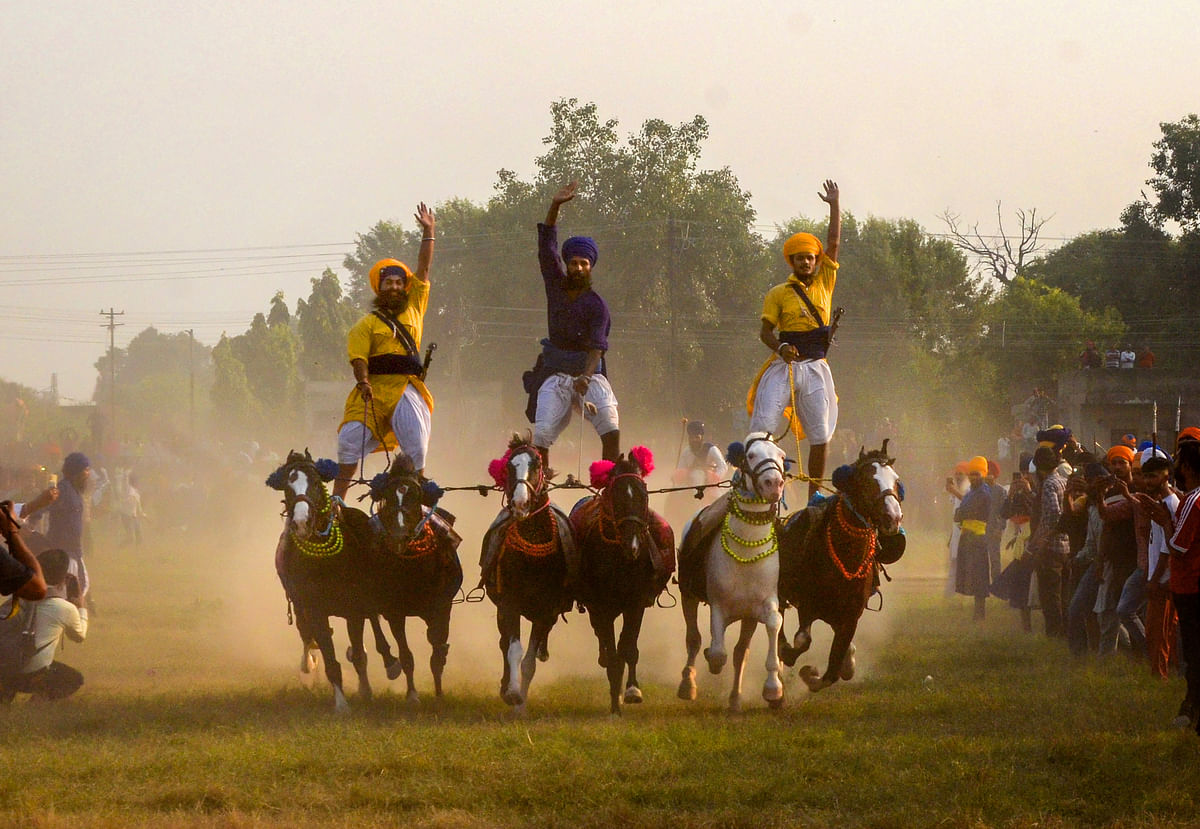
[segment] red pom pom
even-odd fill
[[[634,459],[642,469],[642,476],[650,474],[654,468],[653,454],[649,448],[644,446],[635,446],[630,451],[630,457]]]
[[[511,450],[505,453],[501,458],[492,460],[488,466],[488,472],[495,482],[496,486],[502,488],[506,488],[507,484],[507,466],[511,456]]]
[[[601,460],[592,463],[589,468],[590,484],[593,489],[603,489],[609,485],[611,478],[611,473],[615,465],[612,461],[605,460]]]

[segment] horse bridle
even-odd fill
[[[871,513],[871,519],[866,518],[859,513],[855,505],[847,498],[847,505],[855,516],[865,524],[879,531],[879,523],[878,516],[881,511],[878,507],[890,496],[896,499],[897,505],[901,504],[901,498],[895,483],[892,486],[873,495],[867,502],[870,508],[867,512]],[[891,467],[893,463],[874,460],[870,464],[880,463],[885,466]]]
[[[545,493],[545,471],[539,452],[536,448],[519,450],[511,455],[506,464],[511,467],[513,459],[519,454],[527,454],[536,461],[537,477],[535,481],[525,479],[519,480],[508,480],[503,499],[503,507],[511,511],[512,496],[518,483],[523,482],[531,489],[531,502],[540,494],[546,495],[544,503],[518,520],[527,520],[548,507],[550,503],[549,495]]]
[[[389,479],[387,485],[389,490],[393,489],[402,479],[410,482],[405,488],[404,494],[399,497],[396,508],[398,513],[404,513],[404,498],[414,486],[419,493],[421,484],[415,475],[398,475],[395,480]],[[380,524],[388,538],[395,538],[390,523],[382,521],[382,509],[379,509]],[[410,539],[415,536],[416,530],[420,523],[421,517],[413,525],[413,529],[410,535]],[[384,495],[379,498],[381,508],[388,496]]]
[[[613,511],[613,524],[618,529],[626,523],[636,523],[638,535],[649,531],[649,503],[648,497],[644,509],[644,515],[628,515],[617,519]],[[642,475],[636,472],[624,472],[613,477],[605,488],[609,493],[609,510],[613,510],[611,499],[611,494],[616,483],[623,478],[635,478],[639,481],[644,483]]]
[[[787,477],[782,462],[773,457],[766,457],[752,468],[748,466],[749,450],[756,442],[767,442],[773,445],[778,445],[769,435],[766,437],[755,437],[746,442],[744,449],[745,454],[743,461],[739,464],[738,468],[749,477],[754,495],[761,497],[758,485],[760,476],[769,468],[777,469],[782,477]]]
[[[290,520],[296,504],[302,502],[308,504],[314,516],[325,515],[327,519],[324,530],[314,533],[319,537],[324,537],[328,535],[333,525],[333,515],[332,502],[327,492],[315,465],[305,460],[298,460],[284,466],[284,470],[287,474],[286,479],[290,479],[291,473],[297,469],[304,467],[306,473],[310,478],[309,489],[315,484],[324,495],[324,509],[319,508],[306,493],[297,496],[290,487],[285,485],[283,489],[285,509],[285,516]]]

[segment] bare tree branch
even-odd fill
[[[940,218],[947,226],[952,243],[975,260],[971,270],[975,272],[984,272],[1006,285],[1021,274],[1026,264],[1034,260],[1042,248],[1038,238],[1041,230],[1051,217],[1038,218],[1037,208],[1015,210],[1019,225],[1019,234],[1011,237],[1005,230],[1001,201],[996,203],[997,235],[986,235],[980,232],[978,222],[965,232],[960,228],[961,216],[946,210]]]

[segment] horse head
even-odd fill
[[[266,482],[267,486],[281,491],[284,497],[285,515],[291,525],[293,533],[303,539],[320,532],[328,526],[332,511],[332,504],[324,483],[334,479],[339,471],[336,462],[326,459],[314,460],[307,449],[302,453],[290,450],[287,460],[269,476]]]
[[[503,489],[508,507],[513,516],[519,520],[524,519],[547,501],[547,483],[552,474],[545,469],[541,452],[529,439],[514,435],[510,442],[505,456],[489,464],[489,470],[498,486]]]
[[[601,497],[608,502],[602,505],[602,510],[610,513],[616,528],[622,552],[630,559],[635,559],[641,554],[642,540],[649,529],[650,514],[648,493],[644,477],[653,470],[653,459],[649,449],[638,445],[631,450],[627,458],[623,453],[611,467]]]
[[[391,544],[398,547],[407,544],[411,539],[424,514],[422,508],[422,488],[420,480],[411,459],[400,451],[388,471],[377,476],[371,483],[370,496],[377,506],[377,515],[385,536]]]
[[[739,471],[741,488],[772,504],[777,503],[782,499],[785,481],[785,453],[768,432],[753,432],[748,435],[743,443],[735,443],[730,445],[727,455],[729,462]]]
[[[901,504],[903,490],[898,474],[893,467],[895,459],[888,456],[887,445],[889,440],[885,439],[880,449],[867,452],[861,447],[859,457],[852,466],[848,480],[840,487],[856,509],[884,535],[894,535],[899,532],[903,516]]]

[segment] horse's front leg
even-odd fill
[[[392,655],[389,644],[384,634],[378,615],[372,615],[369,619],[373,633],[376,648],[382,660],[389,680],[394,680],[401,674],[401,668],[399,660]]]
[[[400,612],[387,614],[389,626],[396,640],[398,657],[397,663],[406,680],[406,700],[410,703],[419,703],[419,696],[415,686],[414,674],[415,670],[415,661],[414,656],[407,642],[406,629],[407,616]]]
[[[808,650],[812,643],[811,628],[814,618],[806,618],[801,614],[799,625],[791,643],[788,642],[782,626],[778,638],[779,659],[788,667],[794,666],[798,658]]]
[[[347,631],[350,642],[349,651],[351,663],[355,669],[358,679],[358,692],[361,699],[369,702],[372,698],[372,691],[367,672],[367,659],[364,647],[364,625],[367,620],[363,617],[355,617],[346,619]]]
[[[742,682],[747,652],[758,624],[758,620],[754,618],[748,618],[741,621],[740,633],[734,648],[733,673],[733,682],[729,700],[729,711],[734,712],[740,711]]]
[[[620,686],[624,673],[624,663],[617,654],[614,626],[615,617],[607,611],[601,612],[597,607],[590,607],[588,616],[598,641],[599,657],[598,661],[601,667],[605,668],[609,683],[610,699],[610,713],[615,715],[620,713]]]
[[[636,673],[639,656],[638,644],[645,608],[639,603],[623,613],[621,637],[616,648],[621,661],[628,666],[628,678],[624,689],[623,702],[627,704],[638,704],[644,700],[638,682]]]
[[[549,634],[556,620],[556,615],[548,618],[542,618],[532,622],[529,648],[520,662],[521,680],[521,696],[527,701],[529,688],[536,671],[536,665],[540,658],[539,654],[547,649]]]
[[[451,609],[451,605],[447,602],[443,608],[438,608],[427,622],[427,639],[431,647],[430,667],[435,687],[435,697],[441,698],[443,694],[442,680],[449,650],[449,632]]]
[[[773,597],[768,600],[763,619],[767,634],[766,677],[762,693],[763,698],[773,709],[782,706],[784,699],[784,686],[781,679],[778,652],[778,644],[782,634],[782,614],[778,608],[778,599]]]
[[[325,665],[325,674],[334,691],[335,712],[340,713],[349,713],[350,707],[343,690],[343,683],[342,670],[335,653],[331,629],[327,618],[314,620],[313,638],[321,652]]]
[[[800,670],[800,676],[812,692],[819,691],[835,683],[840,677],[847,664],[851,665],[848,674],[853,677],[853,663],[852,640],[856,631],[858,619],[834,628],[834,637],[830,650],[826,672],[818,678],[814,667],[806,666]]]
[[[695,662],[702,644],[702,638],[698,625],[698,610],[699,600],[681,591],[681,607],[686,626],[685,642],[687,657],[682,673],[682,678],[676,695],[682,700],[695,700],[697,695]]]
[[[524,696],[518,684],[519,671],[523,655],[520,637],[520,616],[516,609],[502,602],[497,608],[497,622],[499,633],[499,645],[503,659],[503,671],[500,689],[501,698],[510,706],[518,706],[523,704]]]
[[[725,639],[726,629],[729,623],[726,619],[724,610],[718,601],[713,601],[710,605],[710,647],[703,650],[711,674],[719,674],[728,660],[725,645]]]

